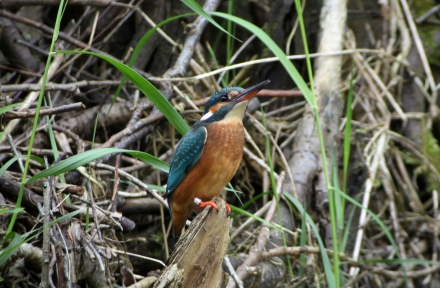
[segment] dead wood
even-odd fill
[[[0,8],[11,8],[26,5],[34,6],[35,5],[51,5],[55,6],[59,5],[59,1],[57,0],[4,0],[0,1]],[[69,0],[71,1],[67,1],[68,5],[84,5],[91,6],[104,7],[109,5],[114,4],[118,1],[115,0]]]
[[[218,213],[211,208],[204,209],[192,222],[188,229],[179,240],[176,245],[173,252],[168,260],[168,266],[153,287],[176,287],[189,288],[193,287],[208,288],[217,288],[226,287],[228,276],[222,269],[223,258],[226,254],[229,241],[229,218],[226,211],[224,200],[218,198],[214,200],[218,207]]]
[[[4,17],[0,17],[0,45],[2,46],[2,50],[5,55],[11,63],[11,64],[20,69],[32,71],[37,72],[40,68],[39,62],[35,59],[31,52],[29,48],[23,45],[17,43],[18,40],[23,40],[23,37],[20,32],[15,23],[9,19]]]
[[[40,111],[40,116],[54,115],[71,111],[81,110],[85,108],[86,108],[84,104],[80,103],[73,103],[75,104],[64,105],[59,107],[51,108],[46,108],[45,110],[44,106]],[[27,118],[31,118],[35,117],[35,110],[30,110],[26,111],[14,112],[9,111],[7,112],[3,115],[3,119],[8,120],[6,119]]]
[[[0,177],[0,191],[15,200],[17,199],[19,194],[20,188],[20,183],[15,180],[6,174]],[[43,197],[35,193],[31,190],[25,188],[24,190],[23,199],[23,204],[29,207],[34,207],[38,203],[43,203]]]
[[[289,167],[292,172],[295,186],[291,188],[291,183],[286,180],[285,185],[296,192],[300,203],[305,203],[309,207],[314,207],[321,213],[323,224],[328,225],[328,193],[325,178],[331,179],[331,169],[328,170],[330,175],[325,175],[321,158],[320,141],[318,135],[315,113],[312,107],[308,105],[301,121],[298,126],[293,147],[292,157],[289,161]],[[342,60],[342,56],[324,56],[317,58],[315,65],[315,90],[326,155],[327,167],[332,167],[332,153],[339,150],[339,128],[344,102],[339,92]],[[321,12],[320,29],[321,27],[318,52],[332,52],[342,50],[345,25],[347,14],[346,1],[330,0],[324,2]],[[315,198],[314,203],[311,198]]]
[[[132,103],[126,102],[121,102],[113,104],[106,104],[101,106],[96,106],[81,113],[76,113],[76,115],[72,117],[72,115],[61,120],[57,122],[57,125],[64,127],[76,134],[80,134],[81,135],[85,133],[88,134],[94,132],[90,130],[90,123],[94,122],[99,110],[101,116],[98,120],[98,127],[101,127],[105,125],[109,125],[109,126],[127,123],[130,119],[132,117],[133,111],[131,110],[133,107]],[[141,99],[141,103],[147,103],[146,99]]]

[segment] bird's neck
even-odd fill
[[[225,118],[218,122],[229,123],[233,123],[238,122],[242,123],[242,120],[244,116],[245,111],[249,101],[244,101],[235,105],[225,116]]]

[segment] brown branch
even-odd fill
[[[319,247],[305,246],[299,246],[297,247],[277,247],[263,252],[262,255],[263,258],[270,258],[284,255],[288,255],[297,257],[304,253],[305,254],[319,254],[321,250]],[[354,266],[359,266],[354,259],[351,258],[347,255],[343,253],[339,253],[339,257],[341,261],[345,261],[352,262],[349,264],[354,264]],[[333,250],[326,249],[327,254],[332,257],[334,253]]]
[[[91,81],[84,80],[78,82],[63,84],[54,83],[52,82],[46,83],[45,91],[56,91],[60,90],[73,92],[80,88],[91,86],[98,86],[96,87],[105,86],[117,86],[122,82],[119,80],[113,80]],[[1,91],[5,93],[5,92],[18,91],[38,91],[42,88],[40,84],[34,84],[26,83],[22,84],[1,85]],[[127,86],[135,86],[131,85],[124,85]]]
[[[43,190],[44,202],[42,213],[43,213],[43,245],[42,249],[43,255],[43,261],[41,279],[41,287],[45,288],[49,287],[50,261],[50,244],[51,246],[50,239],[50,225],[51,217],[50,213],[51,209],[51,200],[52,188],[51,183],[45,182],[43,186]],[[49,177],[49,181],[51,181],[52,177]]]
[[[43,24],[24,17],[19,16],[2,9],[0,9],[0,17],[5,17],[24,24],[38,29],[49,35],[53,35],[54,31],[52,28]],[[76,46],[82,49],[85,49],[92,52],[107,56],[122,62],[122,61],[107,53],[103,51],[89,46],[88,44],[78,40],[61,31],[59,31],[58,35],[59,39],[63,40]],[[150,74],[140,70],[134,68],[138,73],[147,78],[151,77]],[[160,82],[159,85],[163,85]]]
[[[262,89],[258,94],[257,96],[260,97],[302,97],[303,95],[304,94],[300,91],[295,89],[293,90],[278,90]]]
[[[19,22],[26,24],[26,25],[34,27],[40,30],[49,35],[53,35],[54,31],[53,29],[39,22],[34,21],[30,19],[16,15],[5,10],[1,9],[0,12],[0,16],[8,18],[13,20]],[[102,52],[88,46],[87,44],[72,37],[63,32],[59,31],[59,39],[64,40],[80,48],[84,49],[89,48],[89,50],[94,52],[101,53],[103,53]]]
[[[61,106],[53,108],[43,109],[40,110],[40,116],[53,115],[59,114],[67,112],[79,110],[84,109],[86,108],[84,104],[80,102],[76,103]],[[3,119],[31,118],[35,117],[36,111],[34,110],[26,110],[28,111],[23,111],[17,112],[9,111],[2,115]]]
[[[403,278],[405,277],[414,278],[426,276],[439,270],[440,270],[440,265],[434,265],[426,268],[422,270],[412,271],[406,271],[406,273],[399,271],[394,271],[388,270],[381,268],[375,268],[369,267],[363,263],[355,260],[344,253],[339,253],[339,257],[341,261],[349,262],[351,266],[360,267],[373,273],[385,276],[389,278]],[[303,254],[318,254],[322,251],[319,247],[305,246],[299,246],[297,247],[277,247],[266,251],[262,253],[262,257],[267,258],[275,257],[284,255],[288,255],[297,257]],[[333,257],[334,251],[330,249],[325,249],[329,257]]]
[[[0,42],[2,52],[5,58],[15,67],[28,71],[36,72],[39,71],[39,63],[32,54],[32,53],[28,47],[24,45],[20,45],[18,42],[24,39],[19,29],[15,23],[9,19],[0,16],[0,23],[2,31],[1,33]]]
[[[164,119],[164,115],[161,113],[157,113],[149,116],[135,123],[134,125],[126,127],[125,129],[111,136],[109,140],[104,143],[101,147],[101,148],[114,146],[115,143],[123,138],[133,134],[133,133],[138,131],[141,129],[158,121]]]
[[[0,3],[0,8],[9,8],[23,6],[49,5],[54,6],[58,6],[61,2],[58,0],[2,0]],[[117,2],[117,0],[70,0],[66,3],[69,5],[81,5],[85,6],[104,7],[113,4]]]
[[[42,149],[32,148],[31,153],[33,154],[31,155],[48,156],[53,156],[53,150],[47,149]],[[11,150],[11,146],[6,146],[2,145],[1,147],[0,145],[0,152],[6,152]],[[16,146],[16,149],[21,152],[26,152],[28,151],[28,147],[24,147]]]
[[[204,29],[208,23],[208,20],[204,17],[200,15],[193,23],[187,26],[189,29],[188,35],[185,41],[182,51],[173,67],[167,70],[163,77],[164,78],[171,78],[177,76],[181,76],[185,75],[189,64],[194,52],[196,46],[199,41],[201,36]],[[209,0],[205,2],[203,7],[204,11],[209,12],[215,11],[220,2],[219,0]]]
[[[19,194],[20,189],[20,185],[21,184],[9,177],[7,173],[6,173],[0,177],[0,189],[3,193],[8,195],[14,199],[15,200],[17,199]],[[38,203],[43,203],[43,197],[24,187],[23,204],[29,207],[33,207],[34,206]]]

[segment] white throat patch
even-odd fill
[[[212,116],[214,114],[210,112],[207,112],[206,114],[202,116],[200,120],[202,121],[206,120]]]
[[[233,120],[242,120],[247,106],[249,102],[250,101],[246,100],[235,105],[225,116],[224,120],[228,120],[226,121]],[[204,121],[208,119],[212,116],[213,116],[213,113],[209,111],[204,115],[201,117],[200,121]]]

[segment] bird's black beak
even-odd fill
[[[250,87],[242,91],[235,97],[233,101],[237,103],[247,100],[249,100],[255,96],[263,87],[269,83],[270,83],[270,80],[265,80],[265,81]]]

